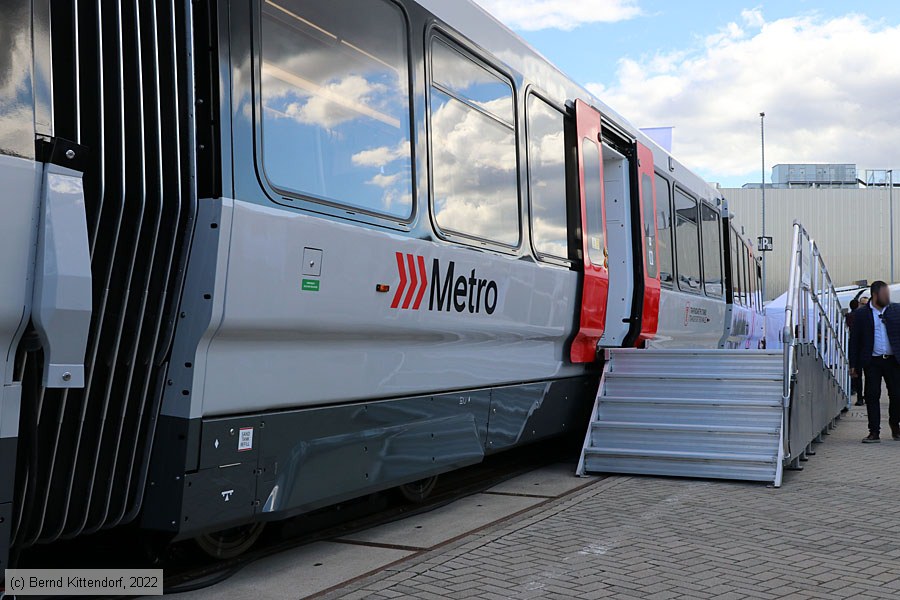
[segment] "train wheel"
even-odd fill
[[[234,558],[246,552],[257,540],[265,527],[265,522],[258,522],[198,536],[194,539],[195,545],[205,554],[210,557],[221,560]]]
[[[399,490],[402,496],[407,500],[411,502],[418,503],[423,502],[431,494],[435,487],[439,476],[434,476],[399,486]]]

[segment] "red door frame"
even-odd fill
[[[586,194],[584,182],[585,169],[582,145],[586,139],[596,144],[598,150],[600,178],[602,225],[603,229],[604,257],[606,250],[606,219],[603,192],[603,171],[602,148],[600,139],[601,123],[601,114],[582,100],[576,100],[575,105],[577,140],[580,210],[581,216],[583,274],[579,330],[573,341],[570,351],[570,358],[573,363],[590,363],[596,360],[597,344],[605,329],[606,309],[609,284],[608,270],[605,264],[593,264],[590,257]]]
[[[645,231],[647,225],[652,226],[653,238],[657,242],[653,249],[658,251],[658,235],[656,214],[658,214],[655,180],[654,162],[652,150],[637,141],[638,171],[638,181],[640,198],[641,234],[644,239],[642,244],[644,259],[644,288],[641,331],[637,342],[639,346],[645,341],[653,338],[658,330],[659,309],[661,288],[659,275],[658,256],[651,256],[651,249]],[[653,213],[649,215],[644,213],[644,184],[643,179],[645,175],[649,176],[652,198]]]

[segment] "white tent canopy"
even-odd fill
[[[787,298],[786,292],[765,305],[766,347],[770,349],[779,349],[783,347],[781,337],[781,333],[785,324],[785,313]],[[862,296],[869,297],[869,287],[852,286],[838,289],[837,293],[839,302],[843,308],[849,308],[849,303],[862,291]],[[892,301],[900,301],[900,283],[890,285]]]

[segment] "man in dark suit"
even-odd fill
[[[856,377],[861,369],[865,373],[865,388],[864,393],[867,409],[869,435],[863,440],[864,444],[880,442],[880,403],[882,380],[887,385],[889,400],[889,422],[894,440],[900,440],[900,355],[894,354],[894,348],[900,353],[900,305],[890,303],[890,289],[884,281],[876,281],[871,286],[871,298],[868,305],[863,305],[853,313],[849,344],[849,359],[852,377]]]
[[[849,302],[849,311],[846,315],[847,328],[852,330],[854,314],[860,306],[866,305],[869,297],[861,298],[868,290],[863,289]],[[865,406],[864,398],[863,377],[861,370],[858,370],[855,376],[851,378],[851,393],[856,394],[857,398],[855,406]]]

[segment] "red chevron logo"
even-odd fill
[[[391,308],[397,308],[419,310],[423,298],[428,284],[428,278],[425,265],[425,261],[423,256],[408,254],[397,252],[396,257],[398,271],[400,282],[392,301]]]

